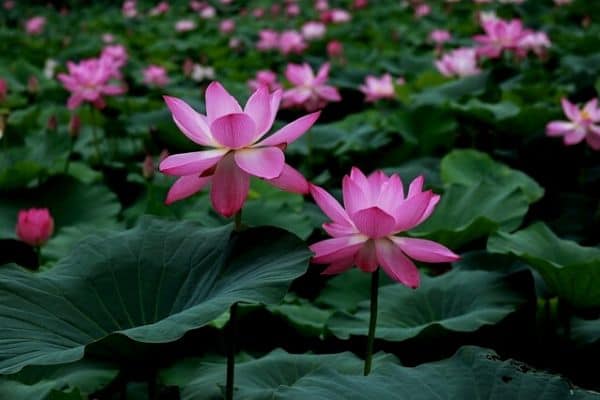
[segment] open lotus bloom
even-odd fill
[[[358,88],[365,94],[365,101],[370,102],[374,102],[381,99],[391,99],[395,98],[395,90],[392,77],[390,74],[385,74],[380,77],[369,75],[365,78],[365,83]]]
[[[104,96],[113,96],[122,94],[127,90],[122,86],[110,83],[111,79],[114,78],[115,67],[112,61],[106,57],[102,57],[83,60],[79,63],[67,62],[68,74],[59,74],[58,78],[66,89],[72,93],[66,105],[70,109],[75,109],[84,102],[89,102],[98,108],[103,108],[105,104]]]
[[[330,64],[326,63],[321,66],[316,76],[309,64],[288,64],[285,71],[285,76],[294,86],[283,93],[283,107],[304,107],[305,110],[310,112],[324,107],[329,102],[334,102],[341,101],[341,96],[336,88],[326,84],[329,74]]]
[[[398,175],[387,176],[381,171],[377,171],[366,177],[358,168],[353,168],[350,175],[344,177],[342,184],[344,207],[321,187],[311,185],[311,194],[318,205],[332,221],[322,226],[333,238],[318,242],[310,246],[315,255],[312,262],[319,264],[330,264],[323,274],[336,274],[345,271],[355,265],[365,272],[373,272],[380,266],[393,279],[411,288],[417,288],[420,282],[419,271],[410,258],[430,263],[455,261],[460,258],[449,249],[433,241],[406,237],[395,235],[416,227],[430,216],[441,197],[430,190],[423,192],[424,177],[419,177],[412,181],[409,187],[408,194],[404,194],[403,183]]]
[[[286,163],[283,151],[288,144],[293,142],[303,134],[315,123],[320,113],[316,112],[302,117],[288,124],[270,136],[264,137],[272,127],[281,99],[281,90],[270,94],[268,88],[264,86],[253,92],[243,110],[236,100],[217,82],[211,82],[206,91],[206,116],[198,113],[182,100],[172,97],[165,96],[165,100],[171,112],[174,121],[184,135],[199,145],[213,148],[208,150],[172,155],[162,161],[159,168],[165,174],[180,177],[171,188],[166,199],[167,204],[190,196],[210,184],[211,188],[210,194],[213,207],[223,216],[231,216],[241,209],[249,191],[250,176],[255,176],[266,180],[275,186],[287,191],[304,194],[308,193],[308,183],[300,173]]]
[[[546,135],[553,137],[562,136],[565,145],[574,145],[579,143],[585,139],[589,146],[595,150],[600,150],[600,108],[598,108],[598,99],[595,98],[587,102],[584,107],[580,109],[565,98],[561,100],[563,110],[569,121],[551,121],[546,127]]]
[[[449,77],[454,76],[463,77],[477,74],[481,72],[477,65],[477,56],[475,48],[459,48],[449,52],[449,53],[443,55],[441,59],[435,61],[436,67],[441,74]]]
[[[522,57],[526,55],[527,49],[521,46],[522,41],[531,31],[524,28],[521,20],[516,19],[509,21],[498,19],[490,19],[482,22],[482,27],[485,31],[485,35],[476,35],[473,39],[481,45],[477,49],[479,55],[490,58],[499,58],[504,51],[514,52],[517,56]]]

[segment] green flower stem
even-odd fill
[[[372,363],[373,348],[376,326],[377,321],[378,305],[378,294],[379,278],[379,274],[378,269],[372,273],[371,281],[370,306],[370,316],[369,329],[367,343],[367,349],[364,366],[364,375],[366,376],[370,374]]]
[[[96,114],[96,109],[92,106],[90,104],[90,116],[93,140],[97,158],[99,163],[102,164],[102,158],[100,148],[100,143],[99,139],[96,125],[97,121]]]
[[[237,311],[238,305],[235,303],[230,306],[230,316],[227,328],[228,336],[227,363],[226,382],[225,400],[233,400],[234,384],[235,363],[237,320]]]

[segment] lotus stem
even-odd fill
[[[373,347],[377,322],[378,304],[379,271],[377,270],[371,274],[370,312],[370,318],[368,335],[367,342],[367,349],[364,366],[364,377],[370,374],[372,363]]]
[[[237,320],[237,303],[233,303],[230,308],[230,316],[227,329],[228,333],[227,366],[226,377],[226,381],[225,400],[233,400],[234,384],[235,363]]]
[[[90,116],[93,140],[95,149],[96,155],[100,164],[102,163],[102,159],[101,155],[99,138],[98,136],[96,124],[97,120],[96,115],[96,109],[92,106],[90,106]]]

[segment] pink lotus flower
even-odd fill
[[[72,93],[66,105],[70,109],[75,109],[85,101],[92,103],[96,108],[102,108],[106,105],[103,96],[113,96],[122,94],[126,91],[123,87],[110,84],[109,82],[114,73],[114,67],[111,61],[106,58],[102,58],[95,59],[89,59],[83,60],[79,63],[67,62],[68,74],[62,73],[58,75],[58,78],[66,89]]]
[[[365,84],[360,86],[360,90],[366,95],[365,101],[370,102],[374,102],[381,99],[393,99],[395,96],[395,90],[392,77],[390,74],[384,74],[382,77],[378,78],[374,76],[370,75],[365,78]]]
[[[315,10],[320,11],[324,11],[330,8],[327,0],[316,0],[315,3]]]
[[[328,56],[332,58],[341,57],[343,54],[343,47],[342,43],[336,40],[331,40],[333,41],[328,42],[326,48]]]
[[[127,0],[123,3],[122,8],[122,14],[127,18],[132,18],[136,16],[137,16],[138,12],[136,7],[137,7],[136,1],[134,0]]]
[[[175,26],[175,30],[178,32],[187,32],[196,29],[196,23],[192,20],[187,19],[185,20],[180,20],[176,22]]]
[[[534,52],[538,57],[544,57],[547,51],[551,46],[551,42],[549,38],[545,32],[530,32],[523,37],[519,43],[519,45],[525,52],[530,51]]]
[[[423,3],[421,4],[420,4],[415,7],[414,14],[416,18],[421,18],[430,14],[431,12],[431,8],[428,4],[424,3]]]
[[[38,35],[42,33],[44,29],[46,22],[46,18],[41,16],[36,16],[26,21],[25,26],[26,32],[30,35]]]
[[[330,9],[321,13],[320,18],[322,22],[326,23],[330,23],[337,24],[349,22],[351,19],[351,15],[348,11],[341,9]]]
[[[288,30],[281,33],[279,37],[279,43],[278,47],[281,52],[286,55],[291,53],[298,54],[302,53],[308,46],[301,34],[297,32],[292,30]]]
[[[164,1],[162,1],[150,10],[149,15],[152,16],[156,16],[164,14],[168,12],[170,8],[170,6],[168,2]]]
[[[110,67],[112,71],[111,77],[118,79],[121,79],[121,74],[120,69],[126,64],[128,59],[128,55],[127,51],[125,47],[119,44],[115,45],[111,45],[104,47],[101,53],[101,58],[105,59],[107,63]]]
[[[300,13],[300,8],[298,4],[295,3],[291,3],[287,5],[285,10],[287,15],[290,16],[298,16]]]
[[[589,146],[595,150],[600,150],[600,108],[598,108],[598,99],[595,98],[587,102],[584,107],[580,109],[565,98],[561,100],[563,110],[569,121],[551,121],[546,127],[546,135],[553,137],[562,136],[565,145],[574,145],[579,143],[585,139]]]
[[[207,5],[200,11],[199,16],[204,19],[211,19],[215,17],[216,15],[216,9],[213,7],[209,5]]]
[[[46,243],[51,236],[54,230],[54,221],[48,209],[44,208],[40,209],[31,208],[33,209],[23,210],[19,211],[18,215],[18,219],[16,227],[16,232],[19,239],[28,244],[35,247],[38,247]]]
[[[475,75],[481,72],[477,65],[477,53],[476,49],[470,48],[458,48],[446,54],[439,60],[435,61],[435,64],[439,72],[443,75],[448,77],[453,76],[463,77],[468,76]]]
[[[366,177],[358,168],[353,168],[349,176],[344,177],[342,185],[345,209],[323,189],[311,184],[311,193],[316,203],[332,221],[322,226],[332,238],[314,244],[309,247],[316,254],[311,262],[319,264],[329,264],[322,274],[337,274],[345,271],[355,265],[365,272],[374,272],[380,265],[392,279],[412,288],[418,287],[420,282],[419,271],[410,259],[426,262],[451,262],[460,259],[452,251],[434,241],[395,236],[420,224],[430,216],[441,197],[430,190],[422,191],[424,180],[422,176],[412,181],[405,197],[402,180],[395,174],[388,178],[382,171],[377,171]]]
[[[228,34],[232,33],[235,29],[235,21],[231,19],[225,19],[220,22],[219,26],[219,30],[221,33]]]
[[[263,51],[271,50],[279,47],[279,34],[275,31],[268,29],[264,29],[259,32],[259,40],[256,46],[258,50]]]
[[[0,102],[2,102],[6,99],[8,91],[8,86],[5,80],[4,79],[0,79]]]
[[[112,43],[113,43],[115,39],[114,35],[113,35],[109,33],[106,33],[102,35],[102,41],[107,44]]]
[[[432,31],[431,31],[429,35],[429,40],[437,45],[442,45],[447,42],[451,39],[451,35],[449,31],[440,29],[436,29]]]
[[[317,40],[323,38],[326,32],[326,27],[323,23],[314,21],[309,21],[304,24],[301,29],[303,37],[307,40]]]
[[[486,34],[484,35],[476,35],[473,39],[481,45],[477,48],[478,54],[490,58],[499,58],[504,51],[514,52],[519,57],[525,56],[526,52],[520,45],[521,40],[529,33],[523,26],[521,20],[515,19],[508,21],[498,19],[496,20],[489,20],[482,23],[483,28]]]
[[[307,111],[311,112],[324,107],[329,102],[336,102],[341,100],[341,96],[336,88],[326,84],[328,77],[330,65],[326,63],[321,66],[316,76],[315,76],[311,67],[306,63],[301,65],[295,64],[288,64],[285,73],[286,78],[296,86],[285,91],[283,95],[283,107],[304,107]]]
[[[368,0],[354,0],[353,3],[353,8],[358,9],[362,9],[367,7],[368,5]]]
[[[171,187],[166,200],[167,204],[190,196],[211,183],[211,202],[216,211],[225,216],[232,216],[240,210],[248,194],[250,175],[264,179],[277,187],[287,191],[304,194],[308,192],[308,184],[305,179],[297,170],[286,164],[283,149],[307,131],[317,120],[319,113],[313,113],[302,117],[288,124],[270,136],[263,138],[272,126],[281,101],[281,90],[270,94],[266,87],[259,88],[248,100],[243,110],[235,99],[217,82],[212,82],[206,90],[206,116],[199,114],[183,101],[177,98],[165,96],[165,100],[172,114],[174,121],[184,135],[197,144],[214,148],[208,150],[172,155],[163,160],[160,165],[160,171],[166,174],[180,177]]]
[[[251,90],[254,91],[258,90],[261,86],[266,86],[271,92],[282,88],[278,81],[277,74],[270,70],[261,70],[256,73],[255,79],[249,80],[248,84]]]
[[[166,85],[169,83],[169,79],[167,75],[167,72],[165,68],[157,65],[150,65],[144,69],[143,74],[144,78],[144,82],[148,85],[152,85],[161,87]]]

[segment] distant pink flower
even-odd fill
[[[149,13],[150,16],[156,16],[164,14],[168,12],[170,8],[170,7],[169,3],[165,1],[162,1],[150,10]]]
[[[328,77],[330,66],[328,62],[321,66],[316,76],[310,66],[306,63],[301,65],[295,64],[288,64],[285,73],[286,78],[295,86],[285,91],[283,95],[283,107],[301,107],[310,112],[323,108],[329,102],[336,102],[341,100],[341,96],[336,88],[326,84]]]
[[[366,8],[368,5],[368,0],[354,0],[353,4],[353,8],[358,9]]]
[[[289,16],[298,16],[300,13],[300,8],[298,4],[294,3],[291,3],[286,6],[286,14]]]
[[[430,14],[431,12],[431,8],[428,4],[424,3],[417,5],[414,10],[414,14],[416,18],[421,18]]]
[[[8,91],[8,86],[5,80],[4,79],[0,79],[0,102],[2,102],[6,99]]]
[[[210,6],[206,6],[201,10],[199,14],[201,18],[206,19],[211,19],[215,17],[216,15],[216,11],[214,7]]]
[[[328,56],[332,58],[334,58],[339,57],[343,55],[343,47],[342,43],[336,40],[329,41],[326,47]]]
[[[102,51],[100,57],[106,59],[111,66],[113,71],[113,77],[117,78],[121,77],[120,69],[127,63],[128,58],[128,54],[126,48],[119,44],[113,45],[105,46]]]
[[[533,31],[528,33],[523,37],[519,43],[519,46],[526,51],[531,51],[535,53],[538,57],[544,57],[546,53],[547,49],[551,48],[551,42],[549,38],[545,32],[535,32]]]
[[[187,19],[183,20],[180,20],[176,22],[175,26],[175,30],[178,32],[187,32],[196,29],[196,23],[192,20]]]
[[[189,6],[193,11],[198,12],[202,10],[206,5],[204,1],[194,0],[190,0],[189,2]]]
[[[307,40],[315,40],[323,38],[326,32],[326,27],[323,23],[314,21],[309,21],[304,24],[301,29],[303,37]]]
[[[561,100],[563,110],[569,121],[551,121],[546,127],[546,135],[553,137],[558,137],[562,136],[565,145],[574,145],[579,143],[585,139],[589,146],[595,150],[600,150],[600,110],[598,107],[598,99],[595,98],[587,102],[584,107],[580,109],[565,98]]]
[[[136,0],[125,0],[122,6],[122,14],[127,18],[132,18],[138,15]]]
[[[252,16],[256,18],[261,18],[264,16],[265,12],[263,8],[262,8],[259,7],[252,10]]]
[[[572,3],[572,0],[554,0],[555,5],[559,6],[568,5]]]
[[[150,65],[143,70],[144,81],[147,85],[163,87],[169,83],[169,79],[167,75],[167,72],[165,68],[157,65]]]
[[[330,9],[321,13],[320,17],[322,22],[327,23],[339,24],[349,22],[351,19],[351,15],[348,11],[341,9]]]
[[[432,31],[431,31],[429,35],[429,40],[437,45],[441,45],[451,40],[451,35],[449,31],[440,29],[436,29]]]
[[[219,27],[219,31],[222,33],[227,34],[232,33],[235,29],[235,21],[231,19],[225,19],[220,22]]]
[[[106,33],[102,35],[102,41],[107,44],[112,43],[113,43],[115,39],[114,35],[113,35],[109,33]]]
[[[370,102],[374,102],[381,99],[393,99],[395,96],[395,90],[392,77],[390,74],[385,74],[379,78],[371,75],[370,75],[365,78],[365,84],[360,86],[360,90],[366,95],[365,101]]]
[[[101,57],[97,59],[88,59],[80,61],[79,63],[67,62],[68,74],[62,73],[58,75],[58,78],[66,89],[72,93],[66,105],[70,109],[75,109],[84,102],[89,102],[99,109],[105,106],[104,96],[113,96],[123,94],[126,88],[109,83],[114,73],[114,65],[106,58]]]
[[[54,229],[54,221],[48,209],[44,208],[40,209],[33,208],[31,209],[19,211],[16,228],[16,232],[19,239],[33,247],[38,247],[46,243],[53,233]]]
[[[315,10],[320,11],[324,11],[328,9],[329,7],[328,1],[326,0],[316,0],[315,3]]]
[[[435,61],[435,65],[440,73],[445,76],[454,76],[463,77],[477,74],[481,72],[477,65],[477,53],[476,49],[470,48],[458,48],[446,54],[444,54],[440,60]]]
[[[6,0],[3,2],[3,6],[6,10],[10,10],[13,9],[15,5],[15,1],[13,0]]]
[[[395,235],[409,230],[419,225],[431,215],[440,198],[430,190],[423,191],[424,180],[422,176],[412,181],[405,196],[401,178],[395,174],[389,177],[381,171],[376,171],[367,177],[357,168],[352,168],[351,174],[344,177],[342,184],[344,207],[322,188],[311,184],[310,190],[315,202],[332,221],[322,226],[333,238],[318,242],[309,247],[315,254],[311,262],[318,264],[330,264],[323,274],[336,274],[346,271],[354,265],[366,272],[375,272],[379,266],[394,280],[412,288],[418,287],[420,283],[419,271],[411,259],[431,263],[456,261],[460,257],[437,242]]]
[[[281,33],[279,37],[279,49],[281,53],[286,55],[291,53],[298,54],[302,53],[308,46],[304,39],[302,35],[296,31],[290,30]]]
[[[268,87],[271,92],[282,88],[278,81],[277,74],[270,70],[261,70],[256,73],[255,79],[249,80],[248,84],[252,91],[257,91],[260,87],[264,86]]]
[[[256,45],[257,49],[261,51],[265,51],[275,49],[279,47],[279,33],[275,31],[268,29],[264,29],[259,32],[259,40]]]
[[[250,176],[256,176],[283,190],[303,194],[308,193],[308,183],[298,171],[286,164],[283,149],[302,135],[313,125],[319,116],[319,112],[304,116],[288,124],[270,136],[262,138],[272,127],[281,99],[281,90],[270,94],[266,87],[262,87],[252,94],[243,110],[235,99],[217,82],[212,82],[206,90],[206,116],[198,113],[182,100],[172,97],[165,96],[165,100],[179,129],[193,142],[214,149],[173,155],[166,158],[160,163],[160,171],[165,174],[180,177],[171,187],[166,200],[167,204],[189,197],[211,183],[211,202],[216,211],[225,216],[232,216],[240,210],[248,194]]]
[[[486,34],[484,35],[477,35],[473,38],[481,46],[477,48],[478,54],[490,58],[499,58],[504,51],[512,52],[520,57],[524,56],[527,52],[520,45],[521,40],[529,33],[523,26],[521,20],[515,19],[508,21],[498,19],[483,22],[482,26]]]
[[[38,35],[42,33],[44,29],[46,22],[46,18],[41,16],[36,16],[26,21],[25,26],[26,32],[30,35]]]

